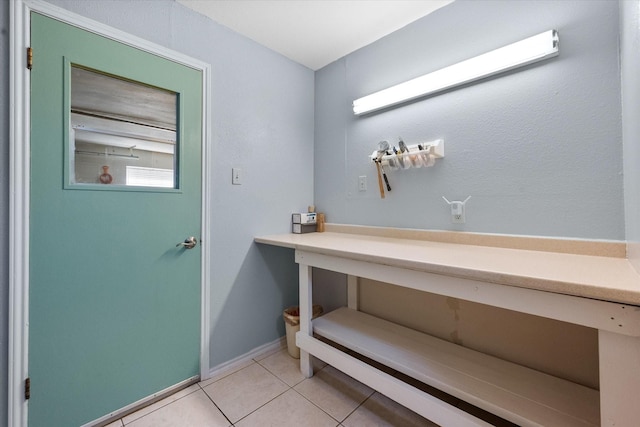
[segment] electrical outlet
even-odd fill
[[[465,223],[465,206],[463,202],[458,201],[450,202],[451,212],[451,223]]]
[[[367,190],[367,177],[365,176],[359,176],[358,181],[358,187],[359,191],[363,192]]]
[[[465,212],[465,205],[467,201],[472,197],[468,196],[464,201],[449,201],[444,195],[442,197],[448,205],[449,204],[451,212],[451,223],[466,223]]]
[[[241,185],[242,183],[242,169],[238,168],[232,168],[232,184],[235,185]]]

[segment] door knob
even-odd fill
[[[185,248],[186,249],[191,249],[195,247],[197,243],[197,239],[195,237],[191,236],[192,237],[189,237],[183,242],[177,244],[176,247],[180,247],[181,246]]]

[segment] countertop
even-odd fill
[[[640,306],[640,276],[626,258],[617,256],[593,255],[584,253],[598,253],[603,251],[579,250],[573,253],[494,246],[486,246],[481,244],[446,243],[446,234],[434,234],[440,241],[429,240],[429,233],[425,238],[387,237],[392,236],[407,236],[406,231],[394,233],[392,229],[386,229],[381,233],[379,228],[371,228],[375,232],[367,235],[367,229],[355,229],[347,227],[327,227],[336,230],[322,233],[284,234],[255,237],[257,243],[266,244],[414,270],[487,282]],[[576,246],[582,248],[589,247],[591,242],[585,241]],[[550,246],[554,246],[555,239],[548,239]],[[536,247],[546,244],[544,238]],[[469,236],[464,236],[463,241],[469,241]],[[526,248],[527,244],[519,245]]]

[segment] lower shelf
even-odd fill
[[[312,321],[315,333],[400,372],[494,414],[522,426],[600,426],[599,391],[481,353],[348,308],[341,308]],[[322,347],[313,338],[298,335],[298,344],[302,349],[323,359],[332,358],[332,352],[342,353],[330,346]],[[359,380],[366,383],[366,376],[379,377],[374,384],[387,374],[377,373],[375,368],[365,369],[346,359],[335,355],[342,366],[335,366],[349,374],[358,373]],[[398,400],[406,394],[420,393],[418,389],[400,387],[392,398]],[[381,383],[394,383],[385,377]],[[449,409],[445,403],[442,408]],[[316,352],[324,353],[324,357]]]

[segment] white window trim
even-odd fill
[[[211,66],[206,63],[129,34],[40,0],[15,0],[10,2],[10,158],[9,289],[8,426],[27,427],[28,406],[24,396],[24,381],[28,377],[29,307],[29,263],[30,163],[30,76],[26,66],[26,49],[30,44],[30,13],[34,11],[83,29],[201,71],[203,76],[202,135],[202,228],[201,267],[201,329],[200,352],[200,377],[205,380],[210,374],[209,366],[210,296],[210,264],[208,260],[211,249],[209,236],[210,228],[211,197],[207,187],[211,177],[211,152],[208,148],[211,140]]]

